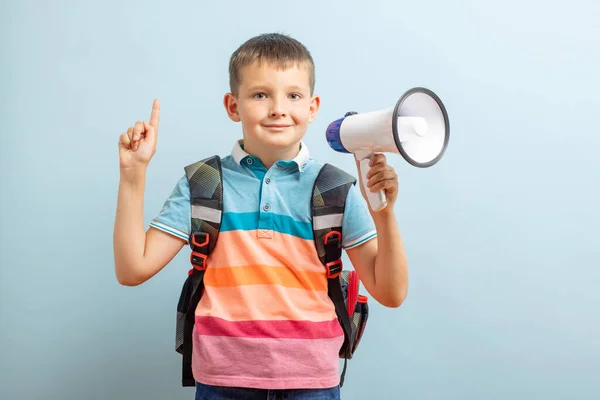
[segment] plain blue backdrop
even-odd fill
[[[600,3],[593,1],[548,2],[536,1],[308,1],[3,1],[0,5],[0,265],[0,398],[9,400],[134,399],[192,399],[194,390],[180,387],[180,357],[174,351],[175,307],[188,266],[187,249],[150,282],[135,288],[121,287],[114,277],[112,235],[119,175],[117,142],[120,133],[139,119],[148,119],[154,97],[163,102],[158,150],[149,167],[145,203],[146,223],[157,213],[188,162],[213,154],[228,154],[241,129],[227,118],[221,98],[228,89],[227,63],[232,50],[254,34],[275,31],[289,34],[305,43],[317,61],[317,92],[322,96],[322,110],[305,138],[314,156],[355,172],[352,156],[332,152],[325,140],[325,126],[349,110],[370,111],[391,106],[404,91],[416,85],[433,89],[446,104],[451,122],[451,141],[445,157],[435,167],[423,170],[412,167],[399,156],[387,156],[400,176],[400,197],[395,207],[409,256],[410,294],[400,309],[387,309],[373,303],[368,331],[354,360],[350,361],[343,399],[600,399],[600,160],[600,99]]]

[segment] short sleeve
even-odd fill
[[[150,226],[185,240],[188,241],[189,233],[191,230],[191,208],[190,201],[189,184],[185,174],[177,183],[172,192],[165,202],[160,212],[151,222]]]
[[[377,236],[377,234],[373,220],[368,210],[368,206],[361,193],[358,184],[352,186],[348,193],[345,208],[343,219],[343,249],[349,249],[358,246]]]

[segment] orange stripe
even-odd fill
[[[206,272],[204,280],[206,286],[223,287],[272,284],[292,288],[300,288],[310,290],[322,291],[327,290],[327,280],[324,268],[320,272],[302,271],[297,271],[281,266],[257,265],[216,268],[211,269],[210,265]]]
[[[212,316],[231,321],[256,320],[304,320],[316,322],[332,320],[336,316],[334,307],[326,291],[309,291],[302,289],[295,289],[272,285],[253,285],[251,286],[229,287],[218,288],[207,286],[205,292],[198,305],[195,314],[203,316]]]
[[[318,272],[323,271],[324,267],[319,260],[313,241],[304,239],[272,231],[271,239],[259,238],[258,230],[246,231],[233,231],[221,232],[216,246],[209,259],[209,268],[218,268],[242,265],[280,265],[296,270],[302,270]]]

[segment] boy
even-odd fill
[[[344,339],[333,305],[327,294],[327,278],[312,241],[309,195],[321,165],[309,156],[308,149],[302,141],[308,126],[317,116],[321,99],[314,94],[314,63],[308,50],[296,40],[282,34],[265,34],[250,39],[234,52],[230,61],[230,92],[224,96],[224,107],[232,121],[241,123],[242,139],[235,142],[231,154],[222,159],[223,181],[223,217],[218,243],[210,257],[204,279],[205,291],[196,309],[193,354],[193,368],[197,399],[260,398],[285,393],[296,399],[339,399],[338,351]],[[160,271],[187,243],[190,231],[190,202],[189,185],[185,176],[181,178],[161,211],[145,233],[143,218],[143,200],[146,168],[156,149],[160,104],[155,99],[149,122],[138,122],[119,137],[120,181],[114,236],[115,270],[118,281],[124,285],[139,285]],[[343,222],[343,246],[365,288],[375,300],[387,307],[399,307],[407,294],[407,264],[400,233],[394,214],[398,185],[397,176],[382,154],[373,159],[368,184],[372,191],[385,190],[389,206],[378,213],[368,208],[360,181],[348,194]]]

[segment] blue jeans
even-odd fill
[[[296,389],[274,390],[216,386],[211,386],[196,382],[196,391],[195,400],[340,400],[340,390],[339,386],[326,389]]]

